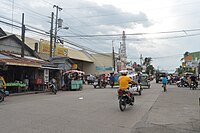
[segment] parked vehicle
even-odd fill
[[[99,80],[97,78],[93,84],[94,88],[98,88],[96,87],[103,88],[101,87],[106,88],[107,83],[104,81],[102,80],[104,79]]]
[[[134,101],[134,97],[133,94],[128,91],[118,90],[119,107],[122,112],[123,111],[125,110],[127,105],[133,105]]]
[[[1,75],[0,77],[0,102],[4,101],[5,94],[6,88],[6,84],[4,79]]]
[[[50,81],[49,86],[49,87],[54,94],[56,94],[58,90],[57,88],[56,81],[54,78]]]

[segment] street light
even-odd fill
[[[57,34],[59,30],[64,29],[68,30],[70,28],[68,27],[62,27],[62,22],[64,21],[60,18],[56,21],[58,21],[58,23],[56,22],[55,30],[54,39],[54,46],[53,53],[55,54],[53,54],[55,58],[56,54],[56,46],[57,38]],[[59,29],[57,29],[58,26]]]

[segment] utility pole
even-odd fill
[[[63,9],[59,7],[60,6],[54,5],[53,8],[55,7],[56,9],[56,15],[55,26],[54,39],[54,58],[56,54],[56,43],[57,33],[57,29],[58,15],[58,11],[61,11]]]
[[[115,71],[115,58],[114,47],[114,43],[113,45],[114,40],[112,40],[112,49],[113,59],[113,63],[114,73]]]
[[[21,38],[23,43],[22,44],[21,53],[21,57],[24,57],[24,49],[25,35],[25,31],[24,18],[24,13],[22,13],[22,29]]]
[[[140,64],[142,67],[142,62],[143,58],[141,53],[140,58]]]
[[[52,50],[53,50],[52,46],[53,32],[53,25],[54,13],[52,11],[51,18],[51,23],[50,36],[50,60],[52,57]]]

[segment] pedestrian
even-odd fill
[[[167,90],[166,88],[167,84],[167,79],[166,74],[162,79],[162,86],[164,90],[165,93]]]

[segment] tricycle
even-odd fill
[[[149,90],[150,86],[150,80],[148,79],[148,75],[146,74],[142,74],[140,75],[141,77],[140,84],[142,88],[144,86],[147,87]]]

